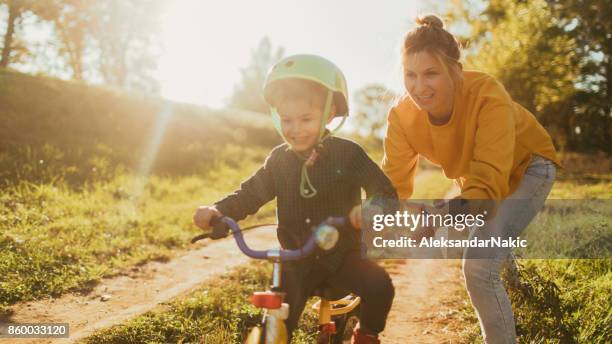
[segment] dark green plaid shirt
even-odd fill
[[[215,204],[220,212],[238,221],[258,211],[264,204],[276,198],[278,225],[277,236],[283,248],[294,249],[301,247],[311,235],[314,227],[330,216],[347,216],[354,206],[361,203],[361,187],[365,190],[367,199],[397,199],[397,195],[391,183],[376,163],[371,160],[361,146],[352,141],[332,136],[326,139],[319,150],[319,156],[313,166],[308,168],[309,179],[317,192],[316,196],[304,199],[299,192],[303,159],[299,157],[284,144],[274,148],[258,171],[241,184],[240,188]],[[334,271],[342,264],[342,259],[349,250],[359,249],[359,232],[354,230],[342,231],[339,243],[329,252],[320,252],[312,257],[327,268]]]

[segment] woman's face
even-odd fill
[[[455,85],[452,79],[445,69],[441,62],[431,53],[427,51],[423,51],[407,55],[403,62],[405,88],[419,109],[426,111],[434,117],[443,118],[452,114]]]

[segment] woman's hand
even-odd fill
[[[352,226],[356,229],[361,229],[362,217],[361,205],[358,205],[353,208],[349,214],[349,219]]]
[[[210,227],[210,220],[215,216],[220,217],[224,215],[214,207],[206,206],[201,206],[197,208],[193,217],[193,222],[195,225],[203,230],[208,230]]]

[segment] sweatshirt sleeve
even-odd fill
[[[384,139],[384,156],[382,164],[383,170],[389,178],[397,192],[400,199],[408,199],[412,195],[414,186],[414,178],[417,170],[418,160],[418,154],[413,148],[408,141],[395,110],[391,109],[388,118],[388,125],[386,135]]]
[[[461,197],[467,199],[501,199],[507,196],[509,189],[509,178],[514,158],[515,140],[514,106],[510,97],[501,84],[492,80],[488,87],[482,90],[484,97],[478,114],[476,135],[472,159],[469,163],[469,172],[464,181]]]
[[[273,155],[269,155],[263,166],[254,174],[241,184],[239,189],[214,204],[217,209],[224,215],[239,221],[256,212],[265,204],[276,197],[276,192],[272,173],[273,165]]]
[[[356,148],[350,169],[354,174],[359,182],[360,186],[366,191],[366,197],[369,199],[375,198],[380,199],[386,199],[397,200],[397,193],[389,179],[380,168],[367,154],[361,146],[355,145]]]

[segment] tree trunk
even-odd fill
[[[9,5],[9,16],[7,25],[7,29],[4,38],[4,43],[2,53],[2,57],[0,61],[0,68],[6,68],[9,63],[12,42],[15,29],[15,23],[19,16],[19,12],[18,5],[15,1],[10,1],[8,5]]]

